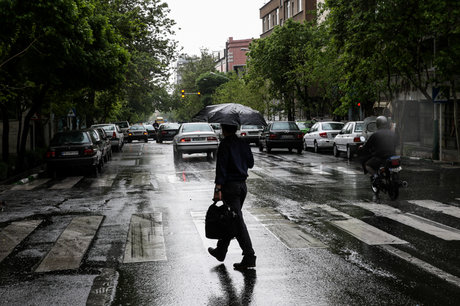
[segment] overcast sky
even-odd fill
[[[168,5],[171,10],[169,17],[175,20],[177,24],[175,28],[176,34],[175,38],[183,48],[182,53],[199,55],[202,48],[208,49],[210,52],[224,49],[225,44],[229,37],[236,39],[259,38],[261,33],[262,23],[259,17],[259,9],[269,0],[232,0],[228,1],[216,0],[164,0]]]

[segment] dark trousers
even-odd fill
[[[242,208],[247,192],[247,187],[245,181],[240,182],[229,182],[222,186],[222,195],[224,204],[229,206],[237,213],[239,222],[239,229],[236,238],[243,252],[243,255],[252,256],[255,254],[253,249],[252,244],[243,216],[242,212]],[[220,239],[217,243],[217,249],[224,254],[226,254],[230,243],[232,239]]]

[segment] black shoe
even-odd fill
[[[253,256],[243,256],[243,258],[241,262],[240,263],[236,263],[233,265],[235,270],[245,270],[249,268],[253,268],[256,267],[256,256],[252,255]]]
[[[209,247],[208,250],[209,254],[216,258],[218,261],[223,262],[226,256],[225,252],[224,254],[223,254],[219,252],[217,248],[213,248]]]

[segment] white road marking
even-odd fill
[[[80,265],[84,255],[89,247],[103,219],[103,216],[82,216],[80,217],[75,217],[68,226],[62,233],[52,248],[36,270],[36,272],[48,272],[53,271],[78,269]]]
[[[318,166],[320,167],[310,168],[310,171],[314,174],[327,175],[331,175],[333,174],[326,171],[325,170],[326,167],[323,167],[323,165]]]
[[[345,220],[333,220],[329,222],[339,228],[363,242],[369,245],[401,244],[406,244],[408,242],[398,238],[379,229],[366,223],[361,220],[352,217],[328,205],[323,205],[318,206],[332,214],[347,219]]]
[[[56,190],[69,189],[71,188],[80,181],[83,177],[84,176],[79,176],[75,177],[67,177],[65,178],[60,182],[50,187],[50,189]]]
[[[31,190],[51,180],[52,179],[46,178],[42,178],[44,179],[39,179],[33,180],[30,182],[26,184],[22,185],[17,185],[11,188],[11,190]]]
[[[128,235],[123,262],[126,263],[147,262],[154,261],[167,261],[162,221],[162,213],[158,212],[153,213],[143,214],[132,214]]]
[[[150,177],[150,173],[133,173],[131,185],[138,186],[146,186],[151,185]]]
[[[380,246],[382,248],[391,254],[412,264],[423,270],[440,278],[455,286],[460,287],[460,278],[456,276],[450,274],[440,269],[409,254],[403,251],[388,245]]]
[[[0,231],[0,262],[10,254],[19,243],[23,240],[38,227],[42,220],[30,220],[26,221],[20,221],[14,222],[7,226],[7,227]]]
[[[304,231],[295,223],[285,218],[273,209],[265,208],[248,208],[248,210],[254,217],[258,221],[289,249],[319,248],[326,248],[327,246],[320,241]]]
[[[350,169],[343,167],[336,167],[335,169],[340,172],[341,172],[345,174],[351,175],[355,175],[362,174],[362,172],[356,170]]]
[[[93,180],[91,187],[98,188],[107,187],[111,187],[117,175],[115,174],[112,174],[108,175],[104,175],[101,177]]]
[[[460,208],[454,206],[443,204],[443,203],[431,200],[412,200],[407,202],[435,211],[458,218],[460,218]]]
[[[460,240],[460,230],[456,229],[428,219],[415,215],[409,213],[405,213],[398,209],[385,205],[380,204],[364,203],[354,203],[354,205],[373,212],[378,216],[385,217],[396,221],[413,228],[447,241]]]

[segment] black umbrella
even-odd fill
[[[257,111],[247,106],[235,103],[228,103],[224,104],[211,105],[207,106],[192,118],[193,121],[201,121],[213,123],[229,124],[248,125],[259,125],[266,126],[267,124],[264,119],[262,115]]]

